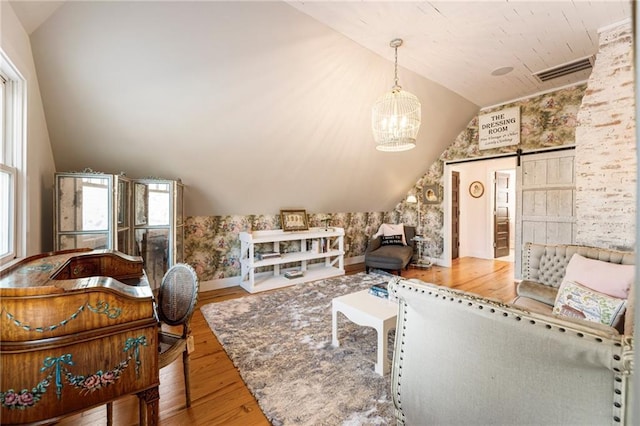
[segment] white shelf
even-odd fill
[[[313,239],[331,236],[344,236],[344,228],[329,227],[327,231],[322,228],[311,228],[306,231],[287,232],[280,230],[275,230],[255,231],[250,233],[242,232],[240,234],[241,242],[244,237],[248,241],[255,243],[275,242],[305,239]]]
[[[330,251],[317,253],[308,251],[304,252],[287,253],[280,255],[282,256],[261,260],[254,260],[253,267],[257,268],[261,267],[272,266],[278,264],[291,263],[306,260],[312,260],[335,256],[344,255],[344,252],[337,250],[328,250]]]
[[[240,232],[241,250],[241,286],[246,290],[253,293],[336,276],[344,275],[344,229],[331,227],[326,230],[322,228],[312,228],[308,231],[288,232],[277,230],[246,232]],[[282,256],[261,260],[255,259],[256,245],[271,244],[268,250],[282,253]],[[326,239],[326,251],[315,251],[307,250],[307,241]],[[299,241],[300,251],[285,253],[280,249],[280,242]],[[291,280],[283,276],[286,270],[303,270],[303,276]],[[264,272],[255,272],[259,268],[272,268]],[[286,264],[288,269],[280,268]],[[310,263],[315,260],[320,260],[320,262]]]
[[[332,267],[317,267],[314,265],[308,268],[302,277],[291,279],[286,278],[281,274],[276,276],[270,272],[255,273],[253,292],[250,288],[246,283],[241,284],[244,289],[253,293],[257,292],[270,290],[293,285],[302,283],[344,275],[344,270]]]

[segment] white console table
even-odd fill
[[[344,228],[328,227],[330,228],[311,228],[307,231],[287,232],[280,230],[274,230],[247,232],[240,232],[241,251],[240,255],[241,271],[241,286],[246,290],[252,293],[278,288],[309,281],[344,275]],[[268,248],[266,251],[281,254],[277,257],[258,259],[258,253],[265,252],[264,244]],[[280,246],[282,242],[295,242],[296,251],[285,252]],[[302,276],[290,279],[285,277],[286,271],[301,271]],[[260,268],[261,272],[256,271]]]

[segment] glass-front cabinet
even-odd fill
[[[105,249],[115,249],[127,254],[132,254],[130,205],[131,195],[131,180],[123,176],[98,173],[55,173],[54,217],[54,250],[62,250],[80,248]]]
[[[177,263],[183,262],[184,217],[183,206],[184,187],[180,181],[156,179],[138,179],[133,181],[133,217],[134,233],[133,238],[135,249],[135,254],[142,256],[145,262],[145,270],[147,274],[152,288],[159,288],[162,279],[167,269]]]

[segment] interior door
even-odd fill
[[[494,179],[494,209],[493,213],[494,219],[494,258],[508,256],[510,248],[509,243],[510,238],[509,225],[510,227],[509,218],[509,191],[511,183],[510,174],[503,172],[495,172]]]
[[[460,233],[459,217],[460,195],[459,197],[460,177],[459,172],[452,171],[451,198],[451,249],[451,258],[455,259],[459,257]]]
[[[521,157],[520,166],[516,168],[517,192],[516,201],[517,205],[515,249],[515,278],[521,278],[521,247],[526,242],[546,244],[575,244],[575,186],[574,149],[539,154],[534,154]]]

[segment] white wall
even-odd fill
[[[477,112],[478,107],[455,93],[400,67],[400,85],[422,99],[422,127],[415,150],[401,153],[376,152],[371,131],[371,105],[393,85],[394,64],[281,1],[243,2],[201,1],[67,1],[30,36],[58,171],[81,170],[87,167],[106,172],[126,172],[129,177],[159,176],[182,179],[185,184],[185,213],[190,216],[277,214],[281,208],[304,208],[311,213],[390,211],[424,169],[449,145]]]
[[[53,175],[55,171],[55,166],[48,134],[29,37],[20,23],[8,2],[2,1],[0,5],[0,46],[11,61],[26,80],[27,89],[27,124],[26,135],[27,139],[26,170],[27,199],[24,200],[26,220],[26,256],[50,250],[52,246],[52,197]]]
[[[493,214],[494,190],[494,175],[496,171],[515,170],[517,160],[513,157],[500,159],[476,161],[451,165],[450,170],[460,172],[460,241],[459,256],[493,259]],[[484,194],[478,198],[472,197],[469,192],[469,185],[475,181],[480,181],[484,186]],[[514,204],[510,209],[511,234],[513,235],[515,216],[515,179],[512,179],[511,194],[510,198]]]

